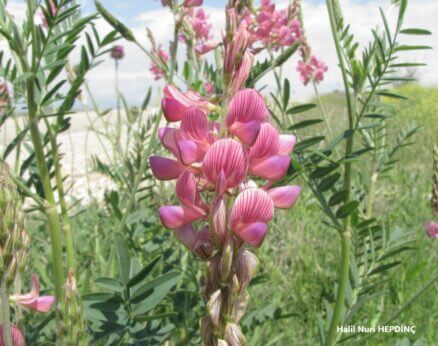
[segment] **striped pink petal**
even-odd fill
[[[175,128],[172,128],[167,127],[163,128],[159,128],[158,135],[163,146],[172,153],[175,157],[179,158],[178,143],[180,141],[181,137],[180,130]]]
[[[197,233],[194,228],[192,224],[188,224],[188,225],[182,227],[174,230],[175,235],[181,243],[189,249],[192,250],[196,241],[197,237]]]
[[[229,128],[229,132],[233,134],[237,137],[244,143],[249,146],[253,145],[256,140],[258,134],[262,123],[259,121],[251,121],[246,123],[238,122],[233,123]]]
[[[192,208],[198,205],[200,200],[200,196],[197,187],[196,180],[195,176],[191,173],[186,171],[181,174],[176,183],[176,195],[183,205],[187,206]]]
[[[33,303],[26,306],[27,307],[33,310],[40,312],[48,312],[51,308],[55,301],[56,300],[54,296],[39,296]]]
[[[181,132],[184,138],[196,140],[205,140],[207,136],[208,130],[208,123],[207,118],[204,112],[198,108],[194,107],[189,107],[185,112],[182,118],[181,125]]]
[[[229,106],[229,110],[227,115],[226,122],[227,127],[229,127],[235,122],[239,122],[246,123],[252,121],[258,121],[262,122],[265,121],[269,114],[267,107],[263,98],[256,90],[252,89],[243,89],[236,93],[236,94],[232,99]]]
[[[245,242],[253,246],[254,247],[259,247],[263,241],[265,237],[268,230],[268,227],[266,223],[251,223],[253,224],[244,225],[246,226],[242,227],[238,234],[239,237]]]
[[[244,179],[247,173],[248,165],[248,160],[246,155],[242,146],[237,140],[229,139],[220,139],[210,146],[203,160],[203,166],[204,174],[207,180],[214,185],[216,185],[220,177],[221,172],[225,173],[226,181],[226,188],[232,188],[238,186]]]
[[[272,199],[276,208],[284,208],[286,209],[292,207],[297,201],[300,195],[301,190],[300,186],[295,185],[293,186],[286,186],[271,188],[268,192]]]
[[[12,325],[11,326],[12,346],[24,346],[25,344],[25,340],[23,335],[19,329],[16,326]],[[5,346],[6,344],[3,334],[4,332],[3,327],[4,326],[0,324],[0,346]]]
[[[175,179],[179,177],[183,170],[181,166],[177,161],[162,157],[158,156],[151,156],[149,159],[151,169],[155,177],[160,180],[171,180]]]
[[[190,140],[182,140],[178,142],[178,153],[180,158],[184,165],[190,165],[198,160],[199,154],[198,146],[194,141]]]
[[[285,156],[277,155],[265,159],[259,160],[254,160],[251,164],[250,168],[250,172],[258,177],[272,181],[277,181],[284,177],[287,172],[290,162],[290,156]]]
[[[267,123],[263,123],[260,128],[260,130],[254,144],[250,149],[249,154],[249,159],[263,159],[277,154],[279,150],[280,146],[280,141],[278,132],[271,124]]]
[[[205,260],[209,259],[213,254],[215,248],[212,237],[210,231],[208,227],[204,227],[198,234],[193,250],[198,256]]]
[[[248,188],[239,193],[235,201],[230,215],[231,225],[234,232],[239,235],[240,231],[248,225],[254,223],[266,223],[270,221],[274,213],[274,204],[272,199],[266,191],[256,188]]]
[[[27,308],[40,312],[48,312],[55,301],[55,296],[39,296],[40,290],[39,280],[37,275],[33,275],[32,279],[33,285],[32,291],[26,294],[22,294],[12,295],[10,299],[16,304],[20,305]]]
[[[297,140],[295,136],[293,135],[279,135],[280,143],[278,154],[281,155],[290,155],[293,150]]]
[[[164,206],[159,208],[159,214],[162,224],[166,227],[170,229],[175,229],[180,228],[187,225],[204,216],[204,214],[201,210],[180,206]]]

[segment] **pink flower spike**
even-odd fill
[[[246,155],[242,146],[237,140],[229,139],[220,139],[211,145],[206,154],[203,161],[203,168],[206,179],[215,186],[220,179],[224,179],[219,175],[223,172],[226,178],[226,188],[232,188],[238,186],[243,181],[246,176],[248,168],[248,160]]]
[[[436,222],[431,221],[425,225],[425,229],[428,236],[432,238],[438,239],[438,223]]]
[[[14,346],[24,346],[25,344],[25,340],[23,335],[19,329],[15,326],[11,324],[11,328],[12,344]],[[0,324],[0,346],[5,346],[6,344],[3,334],[3,325]]]
[[[159,208],[159,214],[162,224],[166,227],[170,229],[177,229],[185,226],[204,216],[203,212],[197,209],[192,209],[187,207],[179,206],[164,206]]]
[[[297,201],[300,195],[301,190],[300,186],[294,185],[296,186],[286,186],[271,188],[268,192],[272,199],[275,207],[280,208],[287,209],[293,206]]]
[[[274,156],[261,160],[257,160],[251,163],[249,171],[253,174],[259,177],[272,181],[277,181],[284,177],[287,172],[290,162],[290,156],[284,156],[278,155]]]
[[[284,134],[279,136],[280,144],[278,154],[281,155],[289,155],[291,154],[293,150],[297,140],[295,136],[293,135],[284,135]]]
[[[181,166],[177,161],[162,157],[156,156],[151,156],[149,159],[151,169],[155,177],[160,180],[171,180],[176,179],[179,177],[183,170]]]
[[[192,250],[197,239],[197,234],[193,226],[193,225],[190,224],[183,227],[174,230],[175,235],[181,243],[185,246],[190,250]]]
[[[254,247],[259,247],[263,241],[265,237],[268,230],[268,227],[266,223],[253,223],[248,225],[247,225],[241,229],[238,235],[245,242],[253,246]]]
[[[16,304],[40,312],[48,312],[51,308],[55,300],[54,296],[39,296],[40,290],[39,281],[37,275],[33,275],[32,279],[33,283],[33,287],[30,293],[25,294],[21,295],[13,295],[9,298]]]

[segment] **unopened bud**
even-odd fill
[[[249,299],[249,295],[247,291],[245,289],[240,292],[234,304],[232,314],[234,323],[235,321],[237,324],[244,315],[245,314]]]
[[[214,342],[213,327],[210,317],[206,316],[202,318],[201,318],[199,322],[200,324],[200,332],[203,338],[203,339],[205,346],[214,346]]]
[[[198,256],[205,260],[208,260],[213,254],[215,249],[210,232],[208,228],[204,228],[198,233],[198,237],[194,245],[193,250]]]
[[[237,258],[236,269],[237,278],[242,286],[247,286],[251,280],[254,276],[257,270],[259,265],[259,261],[257,257],[250,251],[244,248],[239,254]]]
[[[220,346],[232,346],[230,345],[226,342],[226,341],[222,339],[218,339],[218,341],[217,345]]]
[[[230,346],[242,346],[246,344],[245,338],[243,334],[238,325],[237,325],[233,323],[228,323],[226,326],[225,335],[225,339]]]
[[[208,311],[211,321],[216,328],[218,328],[220,321],[220,317],[222,302],[221,290],[219,289],[218,289],[211,295],[210,299],[207,304]]]
[[[233,257],[233,245],[231,241],[229,241],[223,251],[221,259],[220,267],[221,273],[220,271],[221,277],[221,281],[224,282],[226,281],[230,273]]]

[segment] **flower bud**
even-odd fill
[[[234,304],[232,314],[234,323],[238,323],[240,320],[244,315],[245,314],[249,299],[249,295],[247,291],[246,290],[242,290],[238,296]]]
[[[242,346],[246,344],[245,338],[242,332],[239,327],[234,323],[228,323],[226,327],[225,334],[225,339],[228,344],[232,346]]]
[[[218,341],[217,345],[220,346],[230,346],[226,341],[222,339],[218,339]]]
[[[211,319],[211,321],[216,328],[219,326],[220,321],[220,317],[222,302],[221,289],[217,289],[211,296],[207,304],[207,307],[209,315]]]
[[[205,346],[214,346],[214,342],[213,327],[211,321],[211,320],[208,316],[204,316],[206,317],[201,318],[199,322],[200,326],[200,330]]]
[[[212,229],[214,233],[214,238],[223,243],[225,239],[227,231],[226,222],[226,207],[225,202],[223,198],[219,198],[214,201],[211,210],[212,225]]]
[[[236,269],[236,274],[240,284],[242,287],[248,285],[255,274],[257,270],[259,265],[259,261],[257,257],[250,251],[244,248],[239,254],[237,258]]]
[[[215,249],[211,236],[209,229],[206,227],[199,232],[198,237],[194,245],[193,250],[196,254],[204,260],[208,260],[213,254]]]
[[[224,249],[221,257],[220,268],[221,281],[224,282],[226,281],[230,273],[232,263],[233,255],[233,245],[231,241],[228,241],[227,244]]]

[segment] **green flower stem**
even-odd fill
[[[37,114],[37,106],[35,102],[34,87],[34,76],[30,76],[27,80],[26,86],[27,90],[28,122],[38,168],[47,204],[45,212],[48,222],[52,251],[52,260],[55,282],[55,294],[58,301],[60,301],[62,296],[62,288],[64,277],[62,253],[61,230],[60,222],[59,222],[54,194],[51,184],[48,168],[46,164],[43,146],[38,126]],[[25,72],[29,72],[27,64],[24,64]]]
[[[0,286],[1,304],[1,313],[3,332],[3,341],[6,346],[13,346],[12,339],[10,320],[9,301],[8,294],[6,286],[6,276],[5,274],[1,280]]]
[[[62,228],[64,232],[65,244],[66,248],[67,262],[68,269],[72,269],[75,270],[74,247],[74,243],[70,220],[68,215],[68,211],[67,205],[65,199],[65,195],[63,179],[62,175],[57,142],[54,134],[46,117],[45,121],[52,149],[52,155],[55,173],[56,182],[56,186],[61,210]]]
[[[333,314],[327,336],[326,345],[330,346],[334,344],[337,338],[336,331],[338,325],[344,308],[344,302],[347,284],[349,277],[349,272],[351,245],[351,219],[348,215],[344,220],[340,234],[341,238],[341,259],[339,273],[338,287],[336,301]],[[346,96],[349,129],[353,131],[354,125],[354,113],[352,97],[350,93],[345,65],[338,34],[337,27],[332,0],[326,0],[332,33],[341,70]],[[352,168],[351,162],[345,163],[344,180],[343,190],[347,192],[344,200],[344,204],[348,203],[350,199]],[[353,152],[353,146],[354,132],[347,140],[346,145],[345,156],[347,157]]]

